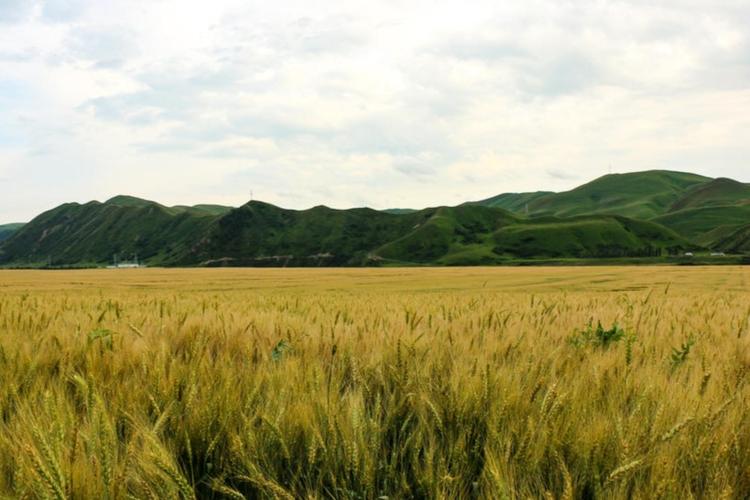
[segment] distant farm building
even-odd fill
[[[112,265],[107,266],[108,269],[129,269],[145,267],[145,265],[139,263],[137,253],[131,261],[119,261],[118,255],[114,256]]]

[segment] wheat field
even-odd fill
[[[750,498],[750,267],[560,267],[552,268],[353,269],[0,271],[0,498],[278,498],[291,499],[520,498]]]

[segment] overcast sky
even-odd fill
[[[241,205],[252,197],[290,208],[371,206],[377,208],[455,204],[509,191],[564,190],[609,172],[672,169],[750,180],[750,1],[684,0],[365,1],[131,0],[0,0],[0,222],[24,221],[64,201],[104,200],[122,192],[170,204],[217,203]]]

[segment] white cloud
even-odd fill
[[[392,207],[459,203],[508,191],[564,189],[607,172],[666,167],[747,180],[750,127],[750,8],[746,1],[693,0],[565,2],[533,0],[526,2],[429,2],[425,0],[369,2],[332,0],[316,5],[300,0],[281,0],[274,3],[238,0],[143,0],[96,2],[92,0],[0,1],[0,126],[0,221],[24,220],[55,204],[129,193],[176,204],[206,202],[244,204],[252,190],[256,198],[298,209],[315,205]]]

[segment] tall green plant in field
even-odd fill
[[[625,338],[625,333],[616,323],[610,329],[605,329],[599,321],[595,328],[590,321],[585,330],[581,330],[569,338],[569,342],[576,347],[593,346],[607,349],[612,344],[619,342]]]

